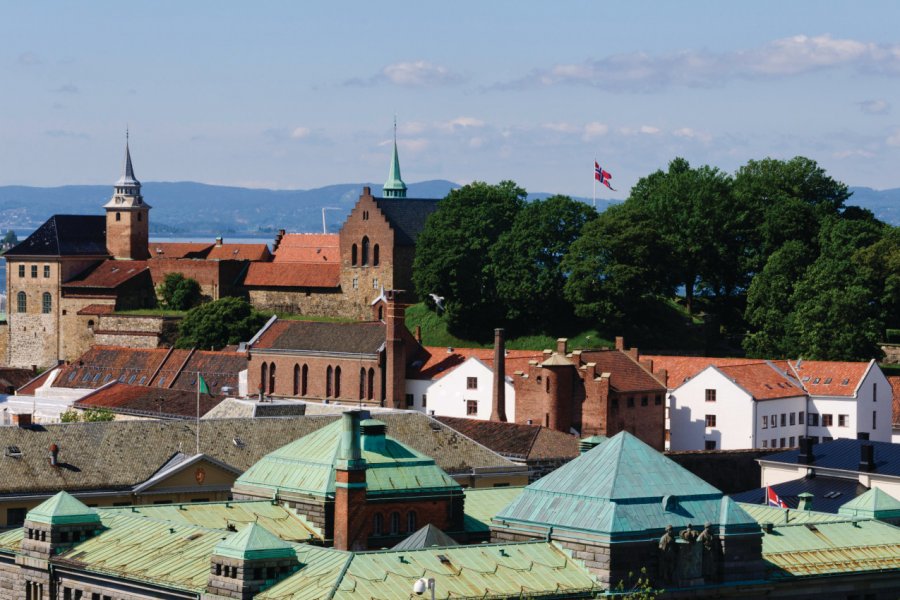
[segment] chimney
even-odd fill
[[[222,246],[223,244],[223,238],[220,236],[219,236],[215,238],[215,245],[218,246]]]
[[[798,464],[814,464],[814,441],[812,437],[800,437],[800,452],[798,456]]]
[[[859,447],[861,452],[859,466],[859,471],[869,472],[873,471],[875,467],[874,454],[874,446],[871,444],[863,444]]]
[[[492,407],[490,419],[492,421],[507,422],[505,410],[505,342],[504,329],[496,327],[494,341],[493,382]]]
[[[405,307],[397,301],[397,290],[384,291],[387,299],[386,306],[386,389],[386,402],[388,407],[402,408],[405,398],[405,375],[406,365],[405,346],[402,334],[405,324]]]
[[[812,511],[812,507],[814,495],[808,492],[803,492],[798,495],[799,502],[798,505],[798,509],[802,511]]]
[[[13,424],[21,428],[30,428],[32,424],[32,415],[27,413],[21,413],[19,414],[12,414],[12,420]]]
[[[582,350],[576,350],[572,352],[572,359],[577,368],[583,366],[582,357]]]
[[[557,341],[556,352],[561,356],[566,356],[567,352],[567,338],[558,338]]]
[[[366,463],[361,454],[361,410],[343,412],[340,446],[335,466],[335,493],[333,531],[334,549],[351,551],[366,550],[369,522],[365,510],[367,489],[366,484]]]
[[[616,336],[615,339],[615,349],[617,350],[624,351],[625,347],[624,341],[624,337],[620,336]]]
[[[50,458],[50,465],[54,467],[58,467],[58,462],[59,446],[54,443],[49,446]]]

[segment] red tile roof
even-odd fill
[[[294,233],[284,235],[274,253],[274,262],[327,262],[340,263],[339,234],[324,234]]]
[[[423,352],[416,357],[408,374],[408,378],[423,380],[437,380],[448,374],[455,368],[470,358],[476,358],[485,364],[489,369],[493,369],[494,348],[455,348],[450,353],[446,347],[423,347]],[[505,362],[505,374],[510,377],[517,371],[526,371],[529,360],[541,360],[543,356],[541,352],[529,350],[507,350]]]
[[[223,243],[222,245],[217,244],[212,247],[206,257],[207,260],[229,260],[252,261],[268,261],[271,257],[267,244],[233,244]]]
[[[244,285],[248,286],[265,287],[338,288],[340,284],[340,266],[339,262],[329,263],[275,263],[255,262],[250,264],[249,268],[244,280]]]
[[[75,279],[62,284],[64,288],[93,288],[114,289],[148,269],[147,261],[131,261],[110,259],[100,263],[93,269]]]
[[[709,366],[730,366],[761,362],[761,360],[742,358],[731,358],[684,356],[650,355],[640,355],[640,361],[652,360],[652,369],[655,374],[664,369],[667,371],[667,388],[672,389],[677,388]]]
[[[205,257],[208,251],[213,245],[212,243],[200,243],[160,242],[151,242],[149,245],[149,251],[152,258],[201,258]]]
[[[806,396],[805,391],[801,388],[796,380],[787,376],[776,368],[773,364],[765,362],[757,362],[740,365],[722,366],[716,368],[750,394],[757,400],[765,400],[801,396]]]
[[[90,304],[77,311],[77,315],[101,315],[112,314],[115,310],[115,305],[111,304]]]
[[[895,375],[887,377],[888,380],[891,385],[893,393],[892,409],[894,427],[900,427],[900,376]]]
[[[814,361],[802,360],[791,362],[804,385],[811,395],[822,396],[853,396],[857,388],[866,374],[870,366],[870,362],[854,362]]]
[[[665,387],[644,368],[623,351],[615,350],[595,350],[591,351],[584,351],[581,356],[582,363],[596,363],[596,374],[610,373],[610,387],[619,392],[635,392],[657,390],[661,390]]]
[[[436,420],[472,439],[493,451],[505,457],[519,459],[546,459],[557,458],[570,459],[579,455],[579,439],[575,436],[543,427],[504,422],[497,422],[463,418],[439,416]]]
[[[196,372],[200,373],[212,393],[220,393],[223,387],[231,388],[231,394],[236,394],[238,390],[240,372],[247,369],[248,363],[246,353],[218,351],[195,351],[187,361],[176,361],[179,367],[183,365],[175,380],[165,386],[172,389],[189,390],[196,390]],[[173,356],[160,373],[160,378],[175,357]]]
[[[59,375],[54,382],[54,387],[81,388],[96,388],[117,379],[124,383],[148,385],[157,369],[162,365],[171,350],[165,348],[139,349],[114,346],[94,346],[78,359],[62,367]]]
[[[75,402],[74,407],[79,409],[94,408],[104,408],[116,413],[140,416],[159,416],[171,418],[197,418],[197,399],[196,392],[182,390],[158,389],[145,386],[137,386],[114,382],[95,391]],[[224,396],[211,396],[207,394],[201,394],[199,411],[201,416],[219,404],[224,400]]]
[[[35,390],[45,383],[52,373],[55,370],[51,368],[36,376],[29,370],[26,371],[30,374],[29,378],[25,380],[24,384],[19,383],[20,387],[16,390],[16,395],[34,395]]]

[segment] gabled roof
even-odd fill
[[[245,286],[256,287],[304,288],[319,288],[336,289],[340,287],[340,277],[341,269],[339,261],[318,263],[308,262],[257,262],[251,263],[243,281]]]
[[[76,401],[73,406],[78,409],[103,408],[119,414],[148,417],[174,418],[189,419],[196,418],[197,408],[197,396],[195,391],[158,388],[124,384],[117,381],[113,381]],[[199,401],[200,414],[203,415],[217,406],[224,398],[220,396],[212,396],[201,393]]]
[[[531,460],[554,458],[570,459],[579,455],[579,441],[577,436],[540,426],[443,416],[436,416],[436,420],[500,454],[509,458]]]
[[[439,199],[385,198],[374,198],[375,202],[386,218],[396,234],[396,244],[400,246],[414,246],[419,233],[423,230],[427,219],[437,208]]]
[[[647,360],[652,361],[653,372],[657,373],[661,370],[665,370],[667,377],[666,385],[668,389],[675,389],[695,376],[708,367],[713,366],[721,367],[760,362],[764,361],[744,358],[728,358],[693,356],[645,355],[640,355],[641,362]]]
[[[148,261],[136,260],[120,260],[110,259],[100,263],[90,270],[81,273],[73,279],[63,283],[63,289],[97,288],[102,289],[114,289],[148,270]]]
[[[458,546],[459,544],[448,535],[438,528],[430,524],[428,524],[410,535],[392,548],[392,550],[410,550],[427,548],[436,546],[443,547]]]
[[[805,388],[813,396],[838,396],[851,397],[855,395],[860,384],[874,364],[874,360],[867,362],[850,362],[801,360],[791,362],[791,366],[800,378]]]
[[[65,491],[61,491],[32,509],[27,513],[26,520],[53,525],[60,524],[82,524],[93,523],[100,524],[101,520],[96,512]]]
[[[595,350],[593,351],[584,351],[581,356],[582,363],[596,363],[596,373],[610,373],[610,387],[617,392],[665,391],[664,385],[625,352],[617,350]]]
[[[215,555],[242,560],[253,560],[291,558],[296,555],[294,548],[256,523],[250,523],[237,532],[231,535],[216,545],[213,552]]]
[[[415,358],[407,374],[408,379],[423,379],[437,380],[452,372],[458,366],[472,358],[479,360],[489,369],[493,369],[494,350],[490,348],[452,348],[427,346],[422,348]],[[524,371],[527,367],[530,360],[541,360],[543,356],[542,352],[530,350],[507,350],[505,357],[505,373],[507,377],[512,377],[516,371]]]
[[[241,243],[223,243],[213,245],[206,256],[206,260],[226,260],[249,261],[268,261],[271,257],[271,253],[269,252],[268,245],[264,243],[257,244]]]
[[[611,537],[632,537],[660,531],[668,524],[677,526],[708,521],[732,531],[756,525],[755,521],[716,489],[627,432],[620,433],[526,487],[522,494],[496,516],[493,523],[515,522],[544,528],[550,527],[576,530]]]
[[[779,370],[772,364],[767,361],[740,365],[712,367],[748,393],[756,400],[766,400],[802,396],[806,397],[806,392],[799,386],[797,381]]]
[[[365,322],[330,322],[287,320],[275,320],[252,345],[253,349],[290,351],[302,353],[330,352],[352,354],[377,354],[385,342],[386,336],[385,324],[379,321]]]
[[[55,376],[58,372],[57,369],[50,368],[44,371],[44,372],[28,381],[28,382],[16,390],[16,395],[34,395],[35,391],[46,383],[50,378]]]
[[[842,438],[813,445],[813,462],[808,466],[825,469],[832,469],[858,473],[861,454],[860,446],[865,445],[873,445],[874,461],[874,468],[870,473],[896,477],[900,477],[900,444],[885,442]],[[791,464],[795,465],[799,464],[800,449],[795,449],[767,456],[759,462],[767,462]]]
[[[199,259],[205,257],[213,245],[212,243],[174,242],[150,242],[149,247],[149,253],[152,258],[194,258]]]
[[[316,263],[327,262],[340,263],[340,255],[339,234],[288,233],[283,236],[274,252],[274,262],[309,262]]]
[[[106,220],[104,216],[82,215],[54,215],[24,240],[6,252],[4,257],[31,256],[107,256],[106,239]]]
[[[842,505],[838,511],[840,515],[877,519],[895,519],[900,518],[900,501],[880,488],[873,488]]]

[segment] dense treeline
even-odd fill
[[[525,191],[509,180],[493,186],[479,181],[449,193],[418,238],[414,277],[417,293],[445,316],[451,330],[466,337],[483,338],[499,324],[517,333],[557,333],[585,323],[610,333],[646,332],[661,322],[660,315],[672,311],[669,300],[677,294],[687,315],[701,313],[723,344],[735,339],[748,355],[772,358],[866,359],[878,355],[877,342],[883,338],[885,327],[900,324],[900,229],[879,222],[869,211],[844,205],[849,196],[847,186],[829,177],[814,161],[800,157],[787,161],[768,159],[750,162],[731,175],[709,166],[693,167],[681,157],[637,182],[626,201],[599,214],[589,206],[561,195],[528,203]],[[432,298],[443,298],[439,308]]]

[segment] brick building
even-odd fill
[[[544,351],[543,361],[531,361],[525,371],[517,372],[514,380],[516,409],[515,422],[526,424],[537,424],[564,432],[575,430],[584,435],[611,436],[622,431],[628,431],[657,450],[664,448],[665,410],[665,387],[637,359],[637,349],[625,349],[621,338],[617,338],[617,348],[568,352],[565,338],[558,340],[556,352]]]

